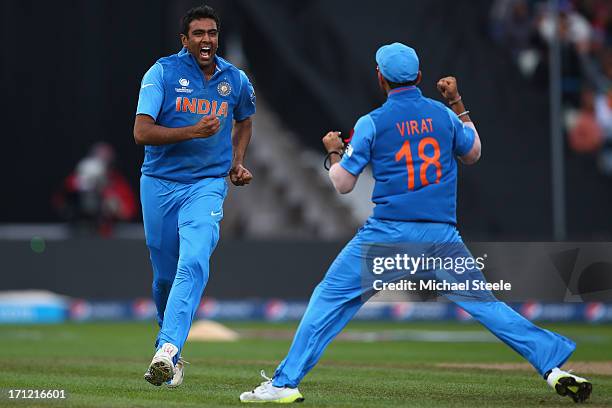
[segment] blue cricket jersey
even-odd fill
[[[207,138],[199,138],[166,145],[155,146],[145,145],[145,156],[142,168],[142,173],[149,176],[185,183],[192,183],[207,177],[225,177],[231,168],[232,156],[232,147],[231,136],[233,120],[242,121],[255,113],[255,95],[253,87],[244,72],[222,58],[215,56],[216,71],[210,80],[206,79],[195,59],[184,47],[179,53],[159,59],[144,75],[141,86],[136,114],[145,114],[151,116],[158,125],[173,128],[193,125],[206,115],[214,114],[220,119],[220,128],[216,134]]]
[[[414,86],[393,89],[389,94],[387,101],[379,108],[362,117],[357,121],[352,138],[340,165],[349,172],[357,177],[370,162],[375,182],[372,198],[375,205],[373,217],[378,219],[437,222],[456,224],[456,200],[457,168],[455,156],[465,155],[471,150],[475,137],[473,129],[466,127],[454,113],[442,103],[422,96],[421,91]]]

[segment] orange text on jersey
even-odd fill
[[[206,115],[211,113],[217,116],[227,116],[228,107],[228,103],[224,101],[220,105],[217,110],[218,101],[214,100],[211,102],[206,99],[202,99],[181,97],[177,97],[176,102],[176,112],[188,112]]]
[[[424,118],[419,121],[417,120],[413,120],[398,122],[396,124],[397,129],[402,137],[418,134],[429,133],[433,132],[432,118]]]

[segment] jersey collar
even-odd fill
[[[416,86],[407,86],[405,87],[395,88],[388,93],[388,98],[392,98],[405,97],[414,98],[422,96],[420,89]]]

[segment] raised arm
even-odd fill
[[[465,154],[459,156],[459,160],[463,163],[469,165],[476,163],[479,159],[481,155],[481,142],[475,126],[468,114],[461,97],[458,92],[457,83],[456,78],[451,76],[440,79],[437,84],[438,89],[449,105],[451,109],[459,118],[463,122],[465,126],[470,128],[474,131],[475,135],[473,144],[470,150]]]

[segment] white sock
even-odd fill
[[[549,385],[554,388],[554,384],[552,380],[558,377],[558,373],[562,371],[558,367],[554,367],[550,372],[547,377],[546,380]]]
[[[164,343],[159,350],[169,354],[172,359],[178,352],[178,348],[174,345],[171,343]]]

